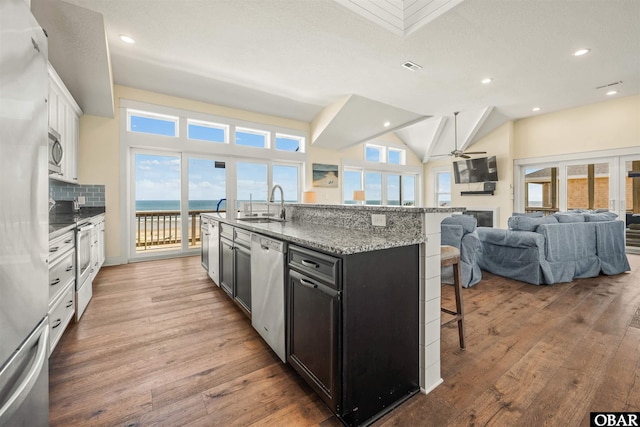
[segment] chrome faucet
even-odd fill
[[[269,202],[272,203],[274,202],[274,198],[275,190],[278,189],[280,190],[281,201],[280,204],[280,217],[283,221],[284,220],[286,219],[286,215],[284,205],[284,195],[282,187],[280,185],[276,184],[277,185],[274,185],[271,191],[270,196]]]

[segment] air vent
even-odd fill
[[[621,84],[622,84],[622,81],[618,81],[611,83],[597,87],[596,86],[596,90],[600,89],[607,88]]]
[[[416,71],[422,69],[422,66],[419,65],[411,61],[406,61],[401,65],[404,67],[412,71]]]

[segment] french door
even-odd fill
[[[131,258],[149,258],[161,256],[168,256],[198,251],[201,245],[200,220],[201,213],[225,210],[226,178],[226,162],[218,159],[181,153],[159,152],[131,149],[131,158],[130,249]]]
[[[607,209],[618,214],[619,219],[625,221],[627,251],[640,253],[640,154],[597,157],[575,160],[561,160],[537,164],[533,162],[519,165],[519,172],[515,177],[515,184],[519,192],[514,205],[514,211],[538,211],[551,212],[578,209]]]

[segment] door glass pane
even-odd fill
[[[267,165],[265,164],[242,162],[237,162],[237,195],[238,201],[237,208],[239,209],[242,203],[248,203],[251,197],[254,202],[266,202],[268,197]]]
[[[343,175],[344,177],[343,189],[344,193],[343,196],[343,200],[344,204],[357,204],[360,202],[356,202],[353,197],[354,191],[358,190],[362,190],[362,173],[359,171],[345,170]]]
[[[640,159],[625,162],[625,196],[626,202],[625,209],[626,233],[626,245],[629,247],[640,248]]]
[[[402,206],[416,206],[416,176],[412,175],[406,175],[402,177],[403,186],[402,189]]]
[[[557,167],[532,167],[525,170],[525,209],[527,212],[538,211],[557,211],[558,205],[557,199],[558,189]]]
[[[366,204],[371,205],[382,205],[382,174],[374,172],[365,172],[365,196]]]
[[[181,194],[180,171],[180,158],[175,156],[163,156],[144,154],[135,154],[135,174],[134,178],[135,210],[136,219],[134,232],[136,253],[140,253],[152,251],[181,250],[181,228],[180,205]]]
[[[283,188],[284,196],[284,200],[287,202],[298,202],[298,177],[299,175],[297,166],[293,166],[273,165],[273,185],[279,185]],[[274,200],[278,201],[279,195],[277,191],[274,196]]]
[[[189,218],[188,236],[190,248],[200,247],[201,240],[200,229],[200,214],[204,212],[215,212],[219,201],[225,198],[226,190],[226,171],[224,162],[206,159],[194,158],[188,158],[188,196]]]
[[[400,193],[400,175],[395,175],[389,174],[385,177],[387,178],[386,184],[387,192],[387,205],[392,205],[396,206],[400,205],[401,194]]]
[[[596,163],[594,164],[588,164],[567,166],[567,206],[568,210],[575,209],[609,209],[609,167],[608,163]]]

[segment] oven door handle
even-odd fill
[[[91,223],[85,223],[87,224],[83,224],[78,227],[78,231],[81,232],[87,231],[92,229],[96,227],[96,225]]]

